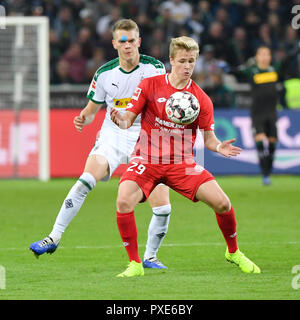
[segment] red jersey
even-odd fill
[[[174,88],[170,83],[168,79],[168,74],[166,74],[145,79],[139,84],[130,102],[127,106],[127,110],[139,115],[141,112],[141,132],[135,148],[134,154],[143,158],[151,163],[160,163],[164,164],[171,163],[180,163],[184,160],[193,159],[193,147],[196,139],[197,129],[208,131],[214,130],[213,104],[205,92],[191,79],[188,83],[185,88],[181,89]],[[165,105],[170,96],[177,91],[189,91],[199,100],[200,110],[198,117],[193,123],[186,125],[173,123],[167,116],[165,110]]]

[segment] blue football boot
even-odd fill
[[[271,185],[271,180],[269,176],[263,176],[263,185],[267,186],[270,185]]]
[[[42,240],[35,242],[31,244],[29,249],[35,254],[36,258],[45,253],[52,254],[57,248],[59,244],[59,243],[56,244],[51,237],[47,237]]]
[[[146,268],[150,268],[163,269],[167,269],[167,267],[160,262],[157,257],[152,257],[148,259],[143,259],[143,267]]]

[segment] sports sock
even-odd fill
[[[273,142],[269,142],[268,149],[269,153],[267,157],[267,165],[268,165],[267,169],[268,171],[267,170],[267,175],[270,175],[272,171],[273,166],[274,156],[276,148],[276,143]]]
[[[123,243],[128,255],[130,261],[134,260],[135,261],[139,263],[141,263],[138,252],[137,234],[136,221],[135,223],[134,211],[133,211],[129,213],[121,213],[117,211],[117,223],[118,227]]]
[[[268,163],[267,158],[265,154],[264,145],[263,141],[258,141],[256,142],[256,146],[258,153],[259,163],[261,171],[263,176],[267,176],[268,174]]]
[[[156,257],[157,252],[160,247],[163,240],[167,232],[170,218],[171,208],[171,204],[161,206],[152,208],[153,214],[148,229],[148,237],[146,246],[146,250],[144,254],[144,259],[148,259],[152,257]]]
[[[234,210],[232,206],[229,211],[222,214],[216,212],[216,216],[218,225],[222,232],[227,244],[229,253],[234,253],[238,248],[237,241],[236,224],[236,220]]]
[[[94,177],[89,173],[84,172],[80,177],[75,184],[71,189],[68,194],[64,201],[56,219],[55,223],[51,232],[49,235],[53,240],[56,244],[59,241],[63,233],[72,220],[80,209],[82,205],[85,200],[87,195],[96,185],[96,181]]]

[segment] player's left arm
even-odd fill
[[[236,141],[235,137],[234,139],[226,140],[222,142],[217,138],[214,132],[215,131],[204,131],[204,143],[206,148],[212,151],[217,152],[223,155],[228,158],[232,156],[237,156],[242,150],[242,149],[231,144]]]

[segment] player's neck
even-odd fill
[[[190,80],[190,78],[186,79],[182,79],[178,78],[175,74],[171,72],[168,76],[169,81],[172,86],[177,89],[181,89],[185,88],[188,83]]]
[[[124,71],[129,72],[136,68],[139,63],[140,57],[138,54],[135,58],[126,60],[121,58],[120,56],[119,61],[120,66]]]

